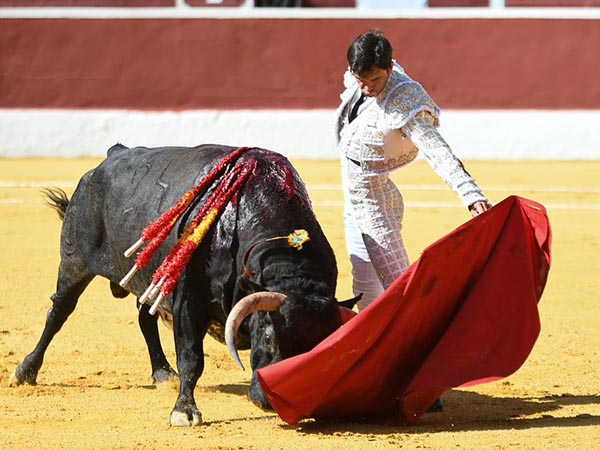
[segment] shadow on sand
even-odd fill
[[[571,416],[555,416],[551,414],[567,406],[580,405],[595,405],[600,403],[600,395],[581,396],[564,394],[547,396],[537,398],[493,397],[473,392],[459,391],[449,391],[443,395],[444,405],[444,412],[428,413],[421,417],[417,423],[409,426],[394,418],[389,418],[374,420],[365,419],[341,420],[337,421],[311,420],[302,421],[296,428],[300,432],[308,434],[329,434],[346,432],[372,434],[387,434],[398,432],[411,434],[420,433],[484,430],[520,429],[554,427],[600,426],[600,416],[584,413]],[[290,427],[286,423],[281,427]]]

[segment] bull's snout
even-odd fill
[[[248,395],[249,400],[256,406],[263,410],[272,412],[273,408],[266,397],[263,391],[258,382],[252,381]]]

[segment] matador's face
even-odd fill
[[[370,72],[361,74],[353,73],[353,75],[357,81],[362,92],[368,97],[376,97],[383,91],[392,72],[392,68],[386,69],[382,69],[377,67]]]

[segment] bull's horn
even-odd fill
[[[236,344],[238,329],[242,322],[252,313],[258,311],[276,311],[286,299],[285,295],[275,292],[258,292],[249,295],[239,300],[232,309],[227,318],[225,329],[225,341],[228,349],[231,356],[241,369],[245,370],[238,353]]]

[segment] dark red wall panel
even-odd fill
[[[600,0],[506,0],[506,6],[509,7],[596,7],[600,6]]]
[[[489,0],[428,0],[428,7],[485,7],[489,6]]]
[[[175,0],[0,0],[0,7],[171,7],[175,6]]]
[[[486,19],[196,19],[0,19],[0,107],[69,107],[153,109],[240,108],[334,108],[338,103],[347,46],[359,34],[371,28],[383,29],[395,48],[396,57],[412,76],[420,81],[443,108],[536,108],[559,109],[600,108],[600,20]]]

